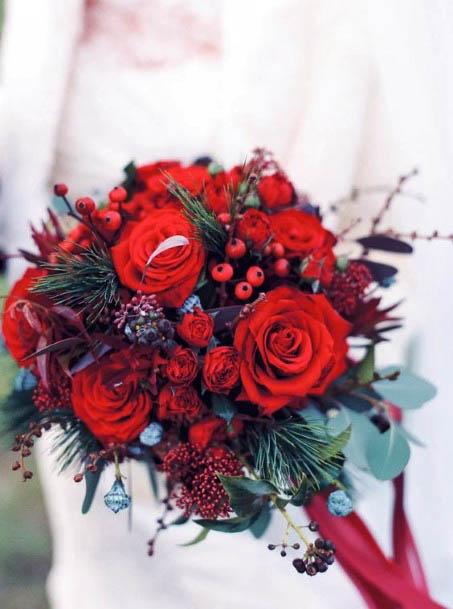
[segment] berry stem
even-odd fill
[[[286,521],[289,528],[293,529],[299,538],[305,545],[307,548],[310,544],[310,543],[305,536],[302,531],[300,527],[294,522],[289,514],[286,509],[279,506],[277,502],[277,497],[271,499],[274,504],[280,512]]]

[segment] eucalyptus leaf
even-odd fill
[[[218,394],[212,394],[211,399],[211,403],[213,410],[215,414],[223,419],[229,424],[237,412],[235,404],[230,400],[226,396]]]
[[[305,505],[309,497],[309,487],[308,480],[305,476],[299,488],[293,497],[291,498],[290,503],[294,505],[299,507]]]
[[[381,376],[385,376],[397,371],[401,372],[396,380],[384,380],[373,383],[374,389],[386,400],[398,407],[404,409],[416,409],[421,407],[426,402],[434,398],[437,392],[434,385],[415,374],[407,370],[397,366],[390,366],[379,372]]]
[[[250,526],[250,530],[252,534],[256,539],[260,539],[266,531],[270,523],[272,516],[272,512],[268,507],[264,507],[261,511],[259,515],[252,525]]]
[[[366,355],[360,363],[358,367],[356,372],[358,380],[363,384],[370,383],[373,379],[374,372],[375,366],[375,355],[374,344],[368,348]]]
[[[226,477],[219,474],[218,477],[229,497],[231,506],[238,516],[248,516],[261,510],[270,495],[278,493],[277,489],[270,483],[264,480],[254,480],[243,477]]]
[[[201,542],[206,538],[209,533],[210,529],[206,528],[202,528],[200,532],[198,533],[194,539],[189,542],[183,544],[179,544],[183,547],[189,547],[197,544]]]
[[[342,450],[347,459],[357,467],[368,471],[369,467],[366,451],[370,438],[375,435],[379,435],[379,432],[369,419],[367,415],[355,411],[345,407],[342,407],[336,416],[328,420],[327,427],[330,434],[337,435],[342,432],[349,426],[351,426],[351,434],[347,444]]]
[[[383,433],[379,433],[370,437],[366,452],[366,454],[370,469],[374,476],[380,480],[389,480],[395,478],[403,471],[407,464],[410,456],[410,448],[407,440],[396,425],[392,422],[389,429]]]
[[[82,514],[87,514],[91,507],[100,479],[102,473],[102,469],[98,467],[98,470],[94,472],[87,471],[85,475],[86,491],[84,500],[82,506]]]
[[[245,517],[243,516],[233,517],[233,518],[222,520],[211,520],[203,519],[195,520],[195,523],[207,529],[228,533],[236,533],[244,531],[250,528],[258,518],[261,512],[256,513]]]

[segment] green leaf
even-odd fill
[[[400,474],[407,465],[410,455],[410,448],[407,440],[395,424],[391,423],[390,428],[385,432],[371,436],[366,452],[368,462],[371,471],[376,478],[380,480],[389,480],[394,478]]]
[[[289,502],[292,504],[299,507],[304,505],[307,501],[309,496],[309,489],[308,478],[305,477],[302,482],[299,488]]]
[[[259,512],[245,517],[243,516],[234,517],[229,519],[221,520],[211,520],[203,519],[195,520],[195,523],[207,529],[228,533],[236,533],[244,531],[251,527],[258,518],[260,514]]]
[[[373,383],[374,389],[386,400],[403,409],[415,409],[419,408],[426,402],[434,398],[437,392],[435,386],[429,382],[407,370],[396,366],[390,366],[379,372],[381,376],[388,375],[399,370],[400,374],[396,380],[384,380]]]
[[[157,478],[156,466],[154,460],[151,455],[145,457],[145,462],[153,494],[156,499],[159,499],[159,490]]]
[[[357,467],[368,471],[369,467],[366,451],[371,437],[379,434],[377,428],[373,425],[368,416],[345,407],[342,407],[336,416],[329,419],[327,426],[330,433],[334,435],[340,434],[349,427],[351,428],[350,438],[344,447],[343,452],[347,459]]]
[[[374,344],[368,348],[366,355],[360,363],[356,370],[357,378],[361,384],[365,384],[370,383],[373,379],[375,367],[375,355]]]
[[[260,539],[266,531],[270,523],[272,515],[271,511],[268,507],[264,507],[261,511],[258,517],[255,521],[250,527],[250,530],[252,534],[256,539]]]
[[[102,472],[101,468],[98,468],[98,470],[94,472],[86,472],[85,476],[86,490],[85,497],[82,506],[82,514],[87,514],[91,507]]]
[[[237,411],[235,404],[230,400],[226,396],[218,394],[212,394],[211,399],[211,403],[214,413],[218,416],[222,418],[229,424],[230,424]]]
[[[238,516],[246,516],[258,512],[263,506],[269,496],[278,492],[274,485],[264,480],[254,480],[243,477],[227,477],[217,474],[223,486],[229,497],[231,506]]]
[[[179,544],[183,547],[189,547],[197,544],[201,542],[206,539],[206,538],[209,533],[210,529],[208,528],[202,528],[201,530],[194,539],[189,542],[183,544]]]

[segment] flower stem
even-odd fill
[[[308,547],[310,543],[305,536],[302,531],[300,527],[294,522],[289,514],[286,509],[279,506],[275,499],[273,499],[274,504],[280,512],[286,521],[289,528],[293,529],[302,542]]]

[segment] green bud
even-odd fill
[[[249,194],[246,198],[244,202],[244,207],[251,208],[259,208],[260,206],[260,201],[259,197],[253,194]]]
[[[344,255],[340,256],[336,259],[336,266],[337,270],[341,272],[345,272],[348,266],[349,262],[348,257]]]
[[[213,161],[209,164],[208,169],[208,171],[210,175],[214,177],[215,176],[220,173],[224,171],[224,169],[221,165],[214,161]]]

